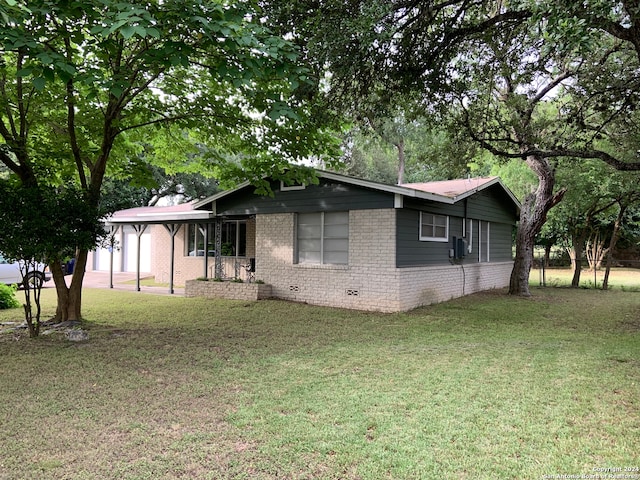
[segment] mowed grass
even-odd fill
[[[563,286],[570,286],[573,278],[573,270],[569,267],[564,268],[546,268],[544,272],[544,283],[543,280],[543,272],[538,268],[532,269],[530,277],[530,285]],[[620,289],[624,291],[640,291],[640,270],[629,268],[612,268],[610,274],[608,284],[608,289]],[[580,276],[580,288],[602,288],[605,274],[605,268],[595,270],[583,269]]]
[[[588,475],[600,468],[640,467],[640,295],[636,292],[533,288],[533,298],[513,298],[500,291],[479,294],[406,313],[387,315],[323,308],[277,301],[246,302],[193,299],[89,288],[83,293],[88,342],[70,343],[59,333],[32,340],[9,333],[0,334],[0,479],[531,479],[549,475]],[[46,314],[52,314],[55,305],[53,288],[43,292]],[[20,310],[0,311],[0,323],[20,318]]]

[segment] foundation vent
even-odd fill
[[[349,296],[359,296],[359,290],[357,289],[347,289],[346,291],[346,295]]]
[[[300,287],[297,285],[290,285],[289,287],[289,291],[292,292],[300,292]]]

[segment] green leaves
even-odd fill
[[[202,156],[201,168],[220,173],[231,164],[256,172],[270,173],[269,168],[283,168],[291,162],[314,156],[337,156],[334,140],[314,100],[319,81],[301,62],[301,52],[291,41],[271,33],[256,2],[216,0],[199,1],[176,0],[142,3],[124,0],[76,0],[69,2],[29,1],[29,13],[12,9],[14,23],[10,28],[0,25],[0,43],[7,66],[6,98],[2,99],[7,105],[30,105],[25,110],[12,112],[14,125],[27,125],[30,133],[25,146],[24,175],[43,175],[45,183],[79,181],[83,178],[99,187],[106,163],[127,164],[127,156],[154,151],[148,161],[168,162],[158,150],[148,149],[149,139],[174,124],[180,132],[191,128],[196,134],[187,136]],[[179,156],[192,156],[192,148],[184,148],[171,161],[172,170],[193,169],[194,163]],[[16,118],[25,113],[23,122]]]
[[[91,248],[95,245],[96,239],[102,232],[100,221],[100,212],[87,202],[86,194],[71,186],[60,188],[18,186],[0,179],[0,220],[5,227],[5,233],[0,240],[0,251],[13,258],[26,259],[58,259],[74,255],[76,247]]]

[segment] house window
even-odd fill
[[[306,186],[305,184],[297,183],[293,183],[289,185],[283,181],[280,181],[280,190],[283,191],[303,190],[307,187]]]
[[[209,228],[209,242],[211,242],[213,229],[213,225],[189,224],[187,226],[187,240],[185,243],[186,250],[185,254],[188,256],[204,256],[205,248],[205,228]]]
[[[225,221],[222,225],[222,240],[221,255],[224,256],[246,256],[246,222],[242,221]]]
[[[297,217],[297,263],[304,264],[348,264],[349,230],[349,212],[318,212],[316,213],[300,213]]]
[[[188,224],[187,233],[187,240],[185,243],[187,256],[203,256],[206,249],[209,256],[215,256],[215,224],[199,225],[201,224]],[[246,256],[246,221],[224,221],[222,225],[221,240],[222,244],[220,252],[222,256]],[[208,249],[205,248],[205,228],[208,228]]]
[[[448,242],[449,232],[449,217],[447,216],[423,212],[421,212],[420,219],[420,241],[427,241]]]
[[[490,257],[489,253],[490,251],[490,223],[488,222],[478,221],[478,262],[490,262]]]

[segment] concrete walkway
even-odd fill
[[[111,277],[110,272],[95,271],[85,272],[83,283],[83,288],[93,288],[110,289]],[[112,278],[114,290],[121,290],[136,291],[136,272],[114,272]],[[164,285],[162,286],[148,286],[140,284],[140,293],[149,293],[163,295],[169,295],[169,287]],[[184,288],[179,288],[174,286],[174,291],[173,295],[184,296]],[[54,288],[54,282],[51,280],[44,284],[44,288]],[[141,280],[149,276],[149,273],[140,273]]]

